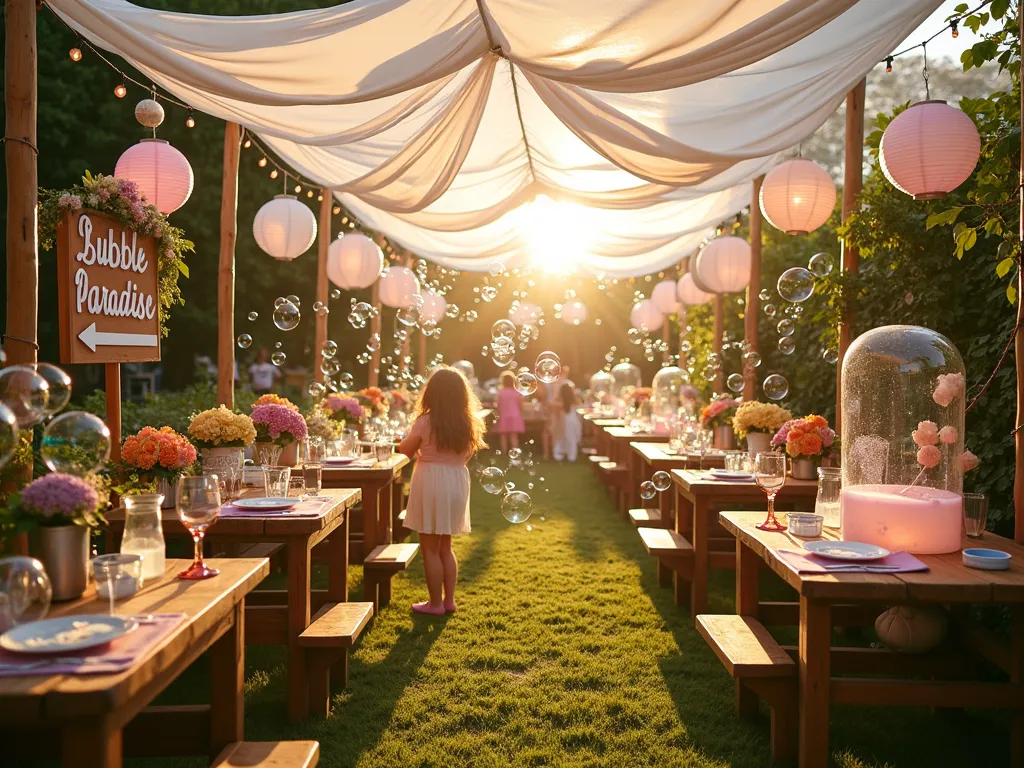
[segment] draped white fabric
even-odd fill
[[[750,182],[824,122],[855,83],[937,7],[942,0],[445,0],[359,0],[332,8],[271,16],[217,17],[143,9],[121,0],[48,0],[64,21],[100,47],[119,54],[156,83],[199,110],[246,125],[295,170],[331,189],[361,220],[422,257],[459,269],[485,269],[494,259],[517,264],[530,258],[573,262],[577,269],[616,276],[644,274],[670,266],[697,247],[717,224],[750,204]]]

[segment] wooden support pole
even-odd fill
[[[863,176],[864,117],[866,80],[862,79],[848,94],[846,101],[846,115],[843,195],[841,216],[844,224],[859,205],[857,198],[862,190]],[[836,374],[836,404],[835,429],[837,433],[841,432],[842,367],[846,352],[852,340],[852,315],[848,311],[840,318],[839,333],[839,355]],[[845,241],[841,245],[841,270],[856,273],[859,269],[859,253]]]
[[[723,343],[722,340],[724,329],[724,302],[722,294],[715,294],[714,299],[714,327],[713,350],[720,358]],[[724,391],[724,367],[720,369],[715,381],[715,392],[720,393]]]
[[[230,408],[234,408],[234,373],[235,355],[234,310],[235,274],[235,249],[237,237],[237,201],[239,157],[242,138],[242,126],[228,121],[225,125],[223,156],[222,191],[220,218],[220,243],[218,277],[218,402]]]
[[[745,339],[751,351],[759,352],[758,335],[758,327],[761,307],[759,295],[761,280],[762,242],[762,219],[759,201],[759,195],[764,176],[754,178],[752,185],[752,195],[749,218],[749,231],[751,251],[750,273],[745,306]],[[744,365],[744,385],[743,394],[744,400],[751,401],[756,399],[756,367]]]
[[[1015,339],[1015,361],[1017,392],[1016,426],[1020,426],[1024,417],[1024,333],[1020,331],[1024,318],[1024,270],[1018,269],[1017,304],[1017,333]],[[1015,520],[1014,537],[1016,542],[1024,542],[1024,429],[1015,432],[1015,457],[1014,498]],[[1019,216],[1019,236],[1024,243],[1024,196],[1021,196]],[[1024,154],[1021,155],[1019,181],[1024,183]],[[1019,22],[1024,23],[1024,4],[1019,4]],[[1024,152],[1024,130],[1021,134],[1021,147]],[[1024,108],[1024,91],[1022,91],[1021,104]]]
[[[418,373],[425,376],[427,371],[427,340],[421,329],[419,333],[418,345],[417,368]]]
[[[121,439],[121,386],[120,363],[107,363],[104,366],[105,378],[106,423],[110,432],[111,447],[110,456],[111,460],[117,463],[120,459]]]
[[[38,204],[37,134],[37,71],[36,0],[5,0],[5,149],[7,205],[6,252],[7,304],[4,348],[10,365],[37,362],[38,268],[37,208]]]
[[[371,304],[378,309],[378,314],[370,320],[371,333],[375,333],[380,334],[382,326],[382,316],[383,308],[380,301],[379,281],[375,281],[371,290]],[[381,357],[380,346],[376,350],[372,352],[369,366],[368,377],[368,386],[377,386],[379,381],[379,373]]]
[[[333,196],[330,190],[325,187],[322,191],[322,198],[319,215],[318,244],[318,265],[316,289],[316,300],[326,307],[329,301],[329,284],[327,276],[327,257],[332,235],[331,230],[331,212],[333,201]],[[314,373],[315,381],[323,383],[325,377],[320,365],[322,360],[321,352],[328,338],[328,316],[327,312],[315,315],[315,344],[313,358]]]

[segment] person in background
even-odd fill
[[[501,451],[507,452],[510,447],[515,448],[519,446],[519,435],[525,433],[526,429],[523,414],[523,397],[515,388],[515,375],[509,371],[503,371],[500,377],[501,387],[498,393],[496,405],[498,416],[495,426],[495,433],[499,435]]]
[[[565,381],[558,384],[559,388],[556,397],[556,409],[552,416],[552,430],[554,439],[553,456],[556,461],[568,460],[570,462],[576,462],[582,435],[582,422],[577,409],[577,397],[575,389],[571,382]]]
[[[265,394],[271,392],[276,382],[281,379],[282,375],[278,367],[269,362],[269,352],[265,347],[258,350],[256,362],[251,365],[248,370],[251,389],[258,394]]]
[[[417,459],[411,481],[405,525],[419,533],[429,597],[428,601],[412,604],[412,610],[417,613],[440,616],[457,610],[454,597],[459,566],[451,547],[451,536],[470,532],[470,477],[467,464],[477,450],[487,447],[482,438],[484,427],[477,414],[480,408],[479,401],[463,374],[445,366],[431,375],[417,404],[416,419],[407,436],[398,447],[399,452]]]
[[[569,374],[569,366],[562,365],[558,377],[554,382],[544,385],[542,397],[546,413],[547,420],[542,435],[542,450],[544,458],[553,458],[553,444],[555,440],[555,426],[561,410],[559,395],[563,383],[573,384],[568,378]]]

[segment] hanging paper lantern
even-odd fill
[[[631,323],[633,327],[645,332],[654,331],[660,329],[664,321],[664,317],[652,300],[648,299],[643,299],[635,304],[631,311]]]
[[[115,167],[114,176],[135,182],[141,194],[164,215],[168,215],[182,206],[190,197],[194,184],[193,170],[183,154],[164,140],[148,138],[129,148],[120,157]]]
[[[677,313],[681,310],[681,305],[677,296],[677,289],[676,282],[671,280],[664,280],[655,285],[651,295],[651,299],[662,313],[667,315]]]
[[[257,243],[262,250],[276,259],[290,261],[308,250],[316,238],[317,228],[316,218],[308,207],[290,195],[278,195],[264,204],[257,213],[253,223],[253,232]]]
[[[717,237],[704,246],[696,258],[693,272],[695,279],[713,293],[731,293],[743,290],[748,285],[751,260],[751,251],[749,243],[744,239],[736,236],[729,235]]]
[[[447,307],[447,303],[443,296],[430,289],[428,289],[422,292],[423,303],[420,309],[420,315],[421,321],[438,323],[444,318]]]
[[[543,317],[543,311],[540,306],[532,303],[519,303],[510,310],[509,317],[516,325],[535,324]]]
[[[329,245],[327,261],[327,276],[332,283],[345,290],[359,290],[369,287],[379,277],[383,264],[383,255],[381,249],[370,239],[359,232],[340,236]]]
[[[561,312],[563,321],[571,325],[578,326],[587,320],[588,314],[588,310],[585,304],[578,300],[575,300],[564,303]]]
[[[790,234],[806,234],[823,225],[831,215],[836,201],[836,189],[833,180],[825,169],[808,159],[796,158],[787,161],[775,167],[766,175],[760,191],[760,207],[764,216],[773,226]]]
[[[384,270],[379,280],[379,294],[381,303],[392,308],[406,308],[411,306],[415,301],[414,297],[421,292],[419,282],[412,270],[406,267],[391,266]]]
[[[880,164],[885,175],[896,188],[918,200],[936,199],[945,196],[969,178],[975,169],[980,153],[980,138],[974,122],[960,110],[941,101],[927,101],[912,105],[893,120],[883,134],[880,146]]]
[[[677,294],[682,304],[691,306],[705,304],[713,299],[713,295],[698,288],[694,282],[693,273],[687,273],[677,282]]]

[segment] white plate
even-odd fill
[[[739,481],[750,481],[754,479],[754,477],[751,473],[739,471],[720,469],[710,469],[710,474],[717,479]]]
[[[330,465],[342,466],[350,464],[356,461],[356,457],[333,457],[325,459],[324,463]]]
[[[9,651],[38,654],[74,651],[98,646],[134,631],[139,625],[137,620],[131,617],[100,615],[82,615],[56,618],[27,623],[11,629],[0,637],[0,647]]]
[[[267,498],[255,498],[239,499],[234,502],[235,507],[245,510],[260,511],[288,509],[295,507],[300,503],[300,499],[281,497],[271,497]]]
[[[805,542],[803,546],[806,550],[825,558],[846,561],[867,561],[880,559],[889,555],[891,551],[879,546],[862,542],[821,540]]]

